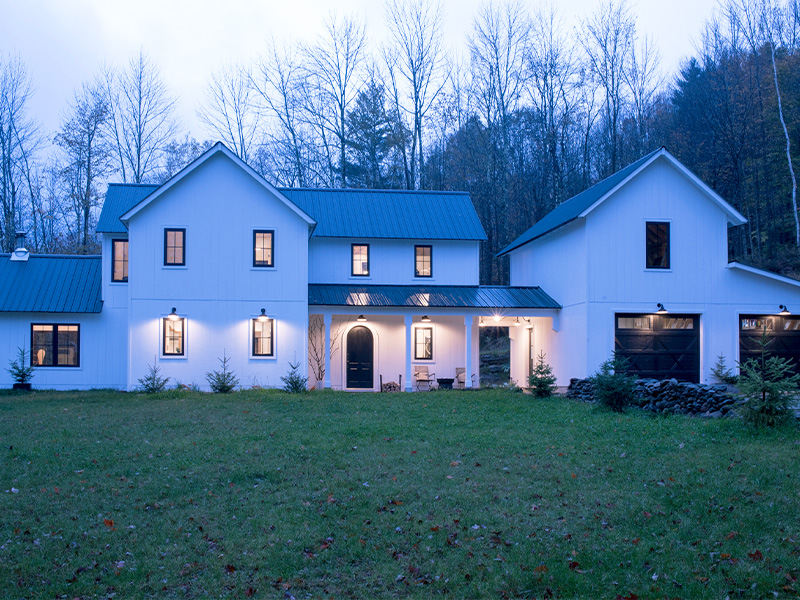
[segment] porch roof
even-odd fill
[[[539,287],[488,286],[445,286],[309,284],[309,306],[401,307],[440,308],[513,309],[561,309],[560,305]]]

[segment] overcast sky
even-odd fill
[[[168,87],[177,98],[181,126],[200,141],[211,136],[196,118],[196,110],[203,98],[211,73],[227,63],[248,63],[260,54],[270,36],[295,41],[309,41],[320,32],[323,17],[332,10],[365,18],[372,47],[377,47],[385,38],[382,0],[99,0],[0,0],[0,52],[18,54],[25,64],[36,88],[30,115],[40,122],[51,138],[75,89],[96,75],[101,65],[121,66],[141,48],[156,62]],[[639,33],[652,36],[661,55],[663,72],[675,74],[681,60],[692,54],[704,22],[711,16],[717,0],[640,0],[634,5]],[[445,13],[445,43],[463,54],[474,16],[485,0],[442,0]],[[557,2],[566,27],[572,28],[598,7],[598,0],[564,0]],[[534,0],[527,0],[532,10],[548,4]]]

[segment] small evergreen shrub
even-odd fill
[[[546,356],[541,350],[532,373],[530,374],[528,384],[533,396],[537,398],[546,398],[551,396],[556,388],[556,378],[552,372],[552,367],[544,361]]]
[[[626,374],[630,361],[614,353],[613,357],[603,362],[599,370],[592,378],[594,385],[594,398],[601,404],[616,412],[623,412],[626,406],[633,403],[635,395],[636,376]]]
[[[154,365],[148,365],[148,373],[138,380],[140,392],[150,394],[154,394],[164,391],[169,381],[169,377],[165,378],[161,376],[161,368],[154,363]]]
[[[18,347],[18,352],[17,359],[9,361],[9,367],[7,371],[12,377],[17,384],[25,384],[29,383],[33,376],[35,368],[28,360],[30,353],[26,351],[24,347]]]
[[[234,372],[230,369],[228,364],[230,359],[223,353],[223,357],[219,359],[221,366],[221,370],[208,372],[206,374],[206,378],[211,388],[214,393],[230,393],[240,383]]]
[[[290,370],[286,376],[282,376],[281,380],[284,384],[284,390],[291,393],[299,393],[307,391],[307,377],[302,377],[299,372],[300,363],[293,363],[289,362]]]
[[[787,421],[791,416],[791,400],[797,394],[800,387],[800,375],[793,372],[793,365],[791,360],[769,355],[766,349],[768,339],[765,328],[760,341],[761,353],[760,358],[748,360],[740,366],[739,389],[745,400],[742,409],[742,416],[747,423],[757,427],[775,427]]]
[[[734,375],[731,369],[727,367],[725,356],[719,353],[717,361],[712,369],[712,374],[718,382],[729,384],[736,384],[738,380],[738,376]]]

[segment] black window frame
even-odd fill
[[[351,271],[351,277],[370,277],[371,271],[370,244],[366,243],[351,243],[351,255],[350,259]],[[355,265],[354,254],[355,247],[365,247],[367,260],[366,261],[366,273],[357,274],[354,269]]]
[[[168,317],[162,317],[162,338],[161,349],[163,357],[182,357],[186,356],[186,317],[180,317],[177,319],[171,319]],[[179,321],[181,322],[181,352],[178,353],[174,352],[167,352],[167,325],[169,322],[176,323]]]
[[[117,238],[111,240],[111,267],[112,271],[111,276],[111,281],[115,283],[128,283],[128,277],[129,255],[128,256],[129,243],[128,239]],[[125,253],[124,266],[123,270],[125,274],[121,279],[116,279],[115,276],[116,270],[117,252],[116,243],[124,243],[126,247]]]
[[[30,329],[30,365],[39,368],[80,368],[81,348],[81,344],[80,323],[32,323]],[[45,365],[34,364],[34,326],[49,326],[53,328],[52,337],[51,353],[53,357],[53,364]],[[58,364],[58,327],[77,327],[76,358],[76,364]]]
[[[434,334],[432,326],[419,326],[415,327],[414,342],[414,360],[419,360],[432,361],[434,356]],[[430,334],[430,356],[419,356],[418,351],[420,344],[418,337],[420,332],[428,331]],[[424,338],[421,343],[424,345]]]
[[[168,267],[185,266],[186,264],[186,228],[164,228],[164,266]],[[182,258],[182,262],[168,262],[168,239],[169,233],[176,233],[178,232],[182,233],[182,242],[181,246],[182,252],[181,254]]]
[[[260,321],[258,317],[252,319],[251,328],[251,357],[256,358],[274,358],[276,355],[276,328],[275,319],[270,317],[265,321]],[[256,336],[255,325],[260,322],[264,323],[268,321],[270,325],[271,353],[256,353]]]
[[[414,278],[432,278],[433,274],[432,245],[414,245]],[[419,267],[420,255],[419,257],[418,251],[428,249],[429,275],[424,275],[420,274]]]
[[[257,230],[253,230],[253,268],[270,268],[274,267],[275,261],[275,234],[274,230],[259,229]],[[268,234],[270,237],[270,262],[257,260],[257,238],[259,234]]]
[[[671,269],[671,223],[668,221],[647,221],[645,234],[646,238],[645,259],[646,264],[645,267],[649,270],[667,270]],[[650,237],[650,233],[651,225],[660,228],[664,227],[665,238],[662,242],[660,233],[656,231],[656,235],[660,238],[655,242],[651,244]],[[651,262],[651,258],[657,254],[662,244],[664,247],[664,264],[659,265]]]

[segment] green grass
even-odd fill
[[[374,394],[249,392],[225,396],[170,392],[156,397],[102,392],[0,395],[0,598],[202,598],[206,597],[309,598],[504,597],[517,598],[764,598],[796,596],[800,581],[800,441],[797,428],[755,433],[738,421],[654,416],[637,410],[620,415],[562,399],[541,401],[509,392]]]

